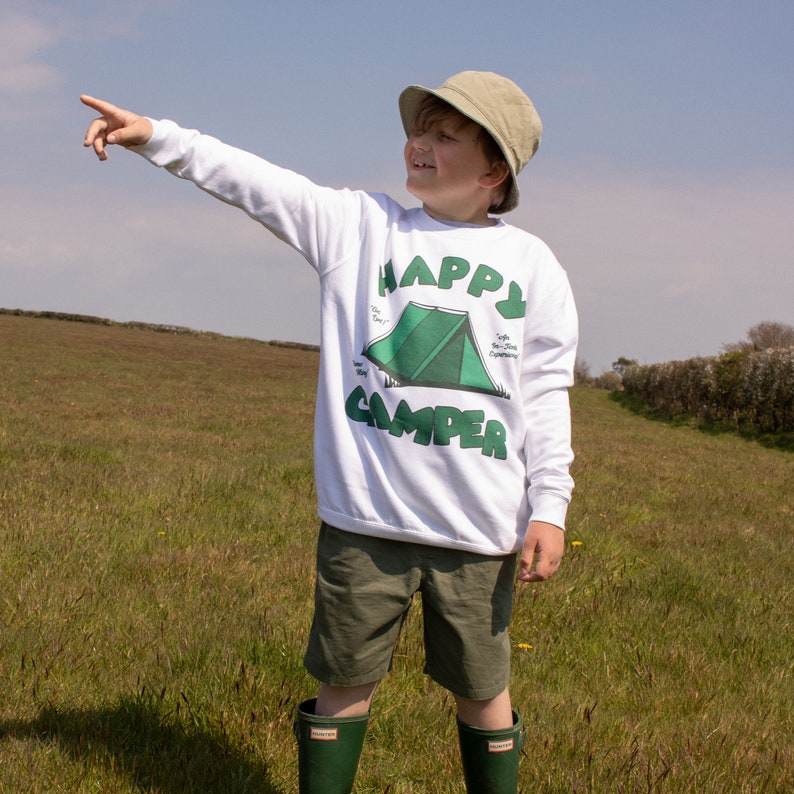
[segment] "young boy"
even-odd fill
[[[303,177],[169,121],[153,121],[84,95],[82,101],[102,114],[90,124],[84,143],[105,161],[108,143],[133,148],[146,159],[248,213],[300,252],[319,274],[321,286],[321,360],[315,420],[315,470],[321,527],[318,544],[315,614],[305,657],[306,669],[321,682],[317,697],[298,706],[297,723],[301,793],[351,792],[374,690],[390,668],[394,645],[415,592],[422,593],[427,674],[451,692],[456,702],[464,773],[468,792],[516,792],[522,724],[509,699],[509,627],[517,556],[519,581],[541,581],[558,570],[564,546],[564,522],[572,487],[568,396],[577,342],[577,318],[567,276],[541,240],[495,217],[514,208],[520,199],[516,176],[540,145],[541,122],[529,98],[510,80],[489,72],[462,72],[434,90],[412,85],[400,95],[399,106],[407,138],[404,152],[408,190],[423,206],[407,210],[385,195],[319,187]]]

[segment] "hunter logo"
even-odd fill
[[[511,738],[506,740],[492,741],[488,741],[488,753],[503,753],[512,751],[514,748],[514,740]]]
[[[338,738],[338,728],[331,728],[311,727],[309,733],[309,739],[317,741],[336,741]]]

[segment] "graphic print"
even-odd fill
[[[392,378],[392,387],[409,384],[475,392],[504,397],[509,397],[504,389],[496,385],[487,370],[475,339],[467,312],[427,306],[409,301],[394,328],[386,335],[369,343],[363,352],[364,356]]]

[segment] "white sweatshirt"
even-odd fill
[[[530,518],[563,526],[572,488],[568,388],[571,384],[577,337],[576,311],[566,275],[547,246],[535,236],[501,221],[491,227],[455,227],[434,220],[421,209],[406,209],[385,195],[327,188],[217,140],[167,121],[155,122],[151,142],[135,149],[150,161],[244,211],[302,254],[319,275],[321,287],[321,358],[315,420],[314,461],[319,516],[329,524],[350,532],[498,555],[519,550]]]

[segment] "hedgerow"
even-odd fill
[[[734,351],[715,357],[629,367],[623,375],[623,387],[627,396],[640,400],[656,414],[671,419],[690,417],[712,424],[730,424],[742,430],[764,433],[794,432],[794,348],[778,348],[761,351]]]

